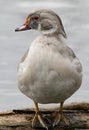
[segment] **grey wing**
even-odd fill
[[[17,70],[19,69],[19,64],[23,62],[24,62],[25,59],[28,54],[29,50],[30,49],[28,49],[23,56],[20,61],[18,65]]]
[[[72,65],[76,68],[77,72],[81,73],[82,71],[82,66],[79,60],[76,56],[72,49],[67,46],[65,46],[60,50],[59,50],[63,57],[68,58],[72,63]]]

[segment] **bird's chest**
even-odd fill
[[[18,78],[20,82],[26,84],[26,85],[30,83],[31,84],[32,84],[37,81],[42,82],[44,81],[45,83],[50,77],[50,79],[53,78],[54,75],[57,75],[56,72],[57,67],[59,66],[57,62],[58,61],[58,57],[56,53],[54,53],[53,48],[51,45],[34,45],[36,46],[31,46],[28,53],[27,58],[20,64],[18,72]],[[55,65],[56,64],[58,65]]]

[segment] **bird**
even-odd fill
[[[59,111],[55,112],[55,117],[52,126],[54,127],[59,124],[62,119],[67,126],[69,124],[68,119],[64,116],[63,111],[63,106],[65,101],[70,97],[80,88],[82,81],[82,65],[73,50],[67,45],[65,41],[67,37],[62,21],[59,15],[52,10],[48,9],[40,9],[30,13],[27,17],[25,23],[21,26],[14,30],[17,32],[19,31],[32,30],[30,29],[35,30],[40,32],[40,34],[30,45],[30,46],[24,55],[19,63],[18,70],[18,87],[22,93],[28,97],[29,98],[33,100],[35,107],[35,115],[32,121],[32,127],[35,127],[38,119],[40,124],[43,128],[48,129],[48,125],[39,109],[38,103],[39,104],[48,104],[53,103],[60,104]]]

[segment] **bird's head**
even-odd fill
[[[60,34],[65,38],[66,38],[66,34],[61,20],[59,16],[54,12],[50,10],[45,9],[43,10],[39,10],[29,14],[27,18],[26,17],[26,22],[20,27],[15,30],[16,31],[21,31],[28,30],[32,29],[37,30],[41,32],[45,35],[49,35],[53,34],[57,33],[55,34]]]

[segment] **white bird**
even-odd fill
[[[32,125],[34,128],[38,119],[43,128],[49,129],[43,117],[39,110],[38,103],[44,104],[55,103],[60,103],[60,107],[59,111],[54,115],[56,116],[54,120],[53,126],[57,125],[60,121],[62,119],[67,125],[68,123],[67,119],[64,116],[62,112],[63,108],[63,104],[65,100],[71,96],[76,90],[78,90],[81,85],[82,79],[82,66],[79,60],[74,53],[73,50],[68,47],[64,42],[62,37],[66,38],[66,34],[61,20],[59,16],[54,12],[50,10],[45,9],[41,10],[38,10],[34,12],[29,14],[26,20],[25,24],[15,30],[16,31],[30,30],[31,29],[37,30],[41,32],[41,35],[36,38],[31,44],[28,50],[23,57],[20,63],[19,62],[18,73],[18,86],[21,92],[33,100],[36,108],[36,113],[34,118],[32,122]]]

